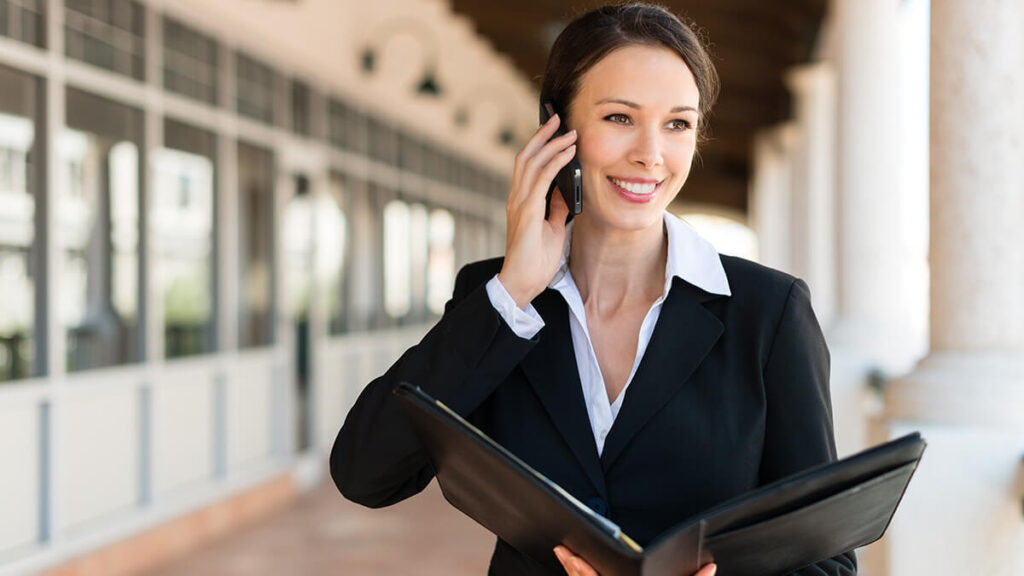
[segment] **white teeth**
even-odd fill
[[[613,178],[610,180],[616,185],[627,190],[633,194],[646,195],[653,193],[657,186],[657,183],[648,183],[644,184],[627,182]]]

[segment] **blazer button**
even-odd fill
[[[607,507],[605,503],[600,497],[595,497],[590,499],[585,503],[595,512],[603,516],[606,515]]]

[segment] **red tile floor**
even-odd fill
[[[478,576],[485,576],[494,541],[492,535],[456,510],[445,501],[435,481],[422,493],[392,507],[375,510],[363,508],[344,499],[328,479],[323,485],[303,495],[292,505],[256,525],[250,526],[191,555],[146,575],[155,576]]]

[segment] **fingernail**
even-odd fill
[[[570,133],[574,136],[578,135],[577,134],[577,132],[574,128]]]
[[[565,559],[564,558],[565,553],[563,550],[560,546],[554,548],[554,552],[556,556],[560,561]]]
[[[712,569],[710,575],[710,576],[714,576],[717,571],[717,566],[716,564],[712,564]]]

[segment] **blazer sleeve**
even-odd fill
[[[475,270],[471,265],[462,269],[457,276],[453,295],[439,321],[418,344],[406,351],[386,372],[366,386],[349,412],[333,446],[330,458],[330,473],[337,487],[346,498],[369,507],[389,506],[422,491],[434,476],[434,471],[392,393],[396,386],[404,381],[418,386],[465,417],[469,416],[524,357],[538,339],[520,339],[511,330],[491,304],[482,281],[478,279],[479,264]]]
[[[823,334],[812,309],[808,287],[802,280],[793,279],[777,328],[763,374],[767,408],[765,440],[760,468],[760,483],[765,484],[821,463],[836,460],[829,386],[830,357]],[[857,570],[855,553],[850,551],[791,573],[797,576],[854,576]]]

